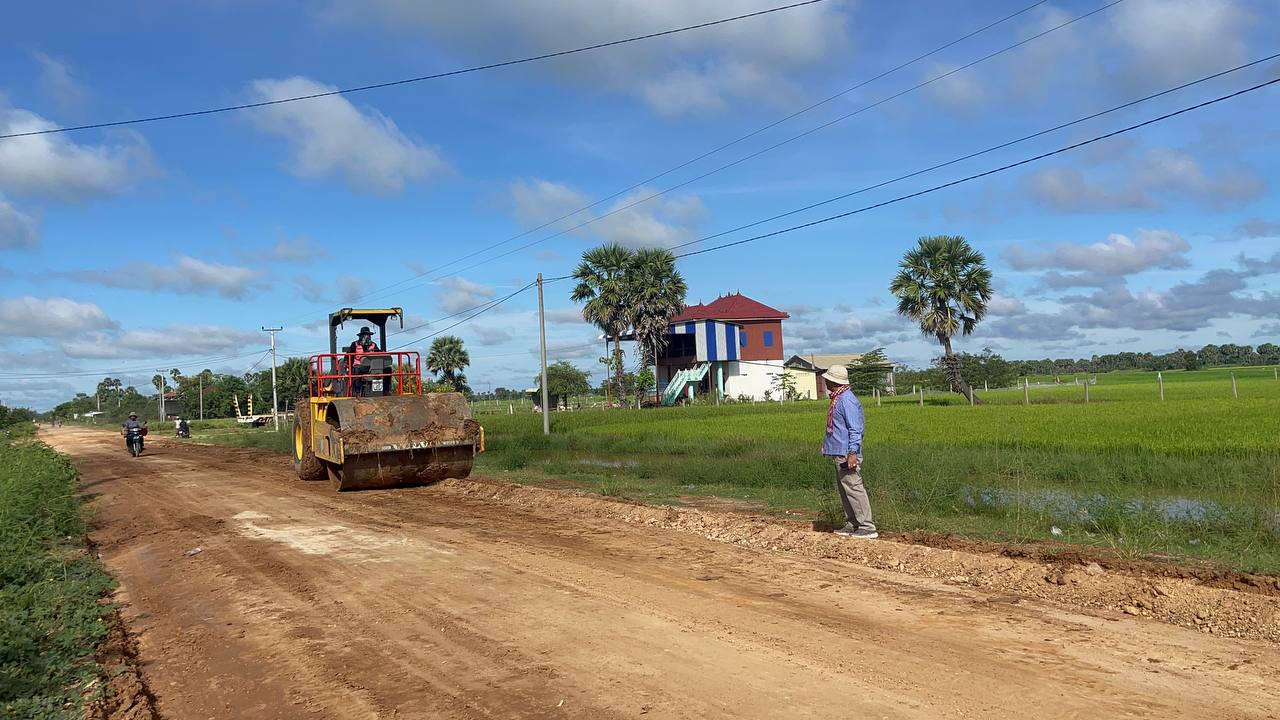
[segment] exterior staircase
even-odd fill
[[[706,376],[710,368],[710,363],[702,363],[694,367],[679,371],[674,375],[662,393],[661,400],[664,406],[674,405],[684,393],[686,388],[692,383],[701,382]]]

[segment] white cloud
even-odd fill
[[[548,310],[545,313],[546,320],[551,323],[556,324],[585,324],[581,309],[576,307],[560,308]]]
[[[1025,305],[1020,299],[1005,295],[998,294],[991,297],[988,303],[987,308],[989,316],[1014,316],[1026,314],[1027,310]]]
[[[514,336],[508,328],[495,326],[474,325],[468,330],[468,334],[475,336],[479,345],[484,346],[498,345],[510,341]]]
[[[17,209],[0,194],[0,251],[14,249],[31,249],[37,247],[39,243],[39,233],[37,220]]]
[[[0,190],[15,194],[51,197],[68,202],[120,194],[156,172],[149,147],[139,134],[117,130],[112,143],[99,145],[79,145],[63,134],[41,135],[7,139],[0,143]],[[22,133],[57,128],[56,124],[30,111],[8,107],[0,96],[0,134]]]
[[[723,111],[735,100],[783,101],[796,93],[789,76],[849,49],[848,25],[852,2],[833,1],[715,27],[568,57],[530,68],[569,84],[638,96],[658,112],[669,115]],[[757,0],[725,0],[712,4],[667,0],[549,0],[535,5],[505,0],[477,0],[467,3],[402,0],[331,0],[328,16],[336,24],[366,23],[429,37],[432,43],[459,50],[474,58],[512,57],[544,53],[656,31],[664,30],[762,9]]]
[[[987,94],[974,72],[964,70],[928,84],[925,89],[933,99],[946,108],[959,112],[971,112],[980,108],[986,103]],[[922,81],[941,76],[956,69],[958,65],[941,63],[931,63],[923,73]]]
[[[1241,165],[1231,165],[1219,168],[1213,175],[1185,151],[1168,148],[1155,148],[1136,156],[1123,151],[1090,170],[1088,178],[1079,168],[1057,167],[1041,169],[1025,176],[1025,189],[1038,205],[1060,212],[1086,212],[1128,209],[1147,209],[1160,207],[1163,202],[1190,200],[1218,210],[1241,206],[1262,196],[1268,188],[1267,180],[1251,168]]]
[[[652,188],[642,187],[615,201],[598,213],[589,210],[565,220],[560,227],[572,227],[594,218],[591,224],[572,231],[575,236],[618,243],[629,248],[654,247],[670,247],[694,239],[695,232],[707,215],[706,207],[697,195],[674,197],[661,196],[644,201],[655,192]],[[590,197],[562,184],[536,179],[515,181],[510,187],[513,213],[525,228],[537,227],[591,204]]]
[[[1233,66],[1244,60],[1247,50],[1244,35],[1254,20],[1241,3],[1218,0],[1128,0],[1112,10],[1111,28],[1115,43],[1131,53],[1132,73],[1148,81],[1182,82],[1205,73]]]
[[[1237,226],[1236,233],[1239,237],[1252,238],[1273,238],[1280,237],[1280,221],[1267,220],[1255,217],[1246,220]],[[4,242],[0,242],[1,248]]]
[[[43,91],[50,97],[66,112],[77,112],[83,109],[87,101],[88,94],[85,88],[73,76],[66,63],[45,53],[36,51],[32,55],[41,67],[40,80]]]
[[[262,343],[262,334],[219,325],[199,324],[176,324],[164,328],[152,329],[135,329],[109,333],[90,333],[83,337],[61,343],[60,347],[67,356],[80,359],[104,359],[163,356],[180,357],[234,353],[248,346]]]
[[[478,306],[494,298],[495,293],[494,288],[470,281],[460,276],[453,276],[442,280],[438,283],[437,298],[437,303],[441,310],[450,314],[459,313]]]
[[[255,108],[249,121],[262,132],[284,138],[291,146],[294,154],[287,168],[296,176],[307,179],[317,179],[333,173],[342,174],[351,190],[382,195],[395,195],[409,183],[422,181],[446,171],[448,167],[435,148],[418,143],[403,133],[394,122],[373,108],[359,109],[341,95]],[[250,93],[252,101],[264,101],[329,92],[337,88],[305,77],[296,76],[285,79],[263,79],[252,82]]]
[[[1110,234],[1105,241],[1088,244],[1074,243],[1062,243],[1040,252],[1028,251],[1023,245],[1014,245],[1006,248],[1003,258],[1016,270],[1057,269],[1111,276],[1129,275],[1152,269],[1176,269],[1190,266],[1185,254],[1191,249],[1190,243],[1171,230],[1138,230],[1134,239],[1119,233]]]
[[[284,237],[279,239],[272,245],[255,254],[258,259],[274,262],[287,263],[301,265],[308,265],[319,259],[328,257],[328,251],[311,237],[303,235],[292,238]]]
[[[247,296],[251,290],[261,284],[264,276],[260,271],[245,267],[206,261],[186,256],[180,256],[173,265],[161,266],[145,262],[111,270],[72,271],[61,275],[80,281],[124,289],[169,291],[180,294],[212,294],[231,299],[241,299]]]
[[[0,334],[9,337],[30,337],[59,338],[89,331],[109,329],[116,327],[116,323],[98,305],[60,297],[38,298],[30,296],[0,299]]]
[[[363,278],[351,275],[343,275],[335,279],[327,280],[318,280],[310,276],[303,275],[294,277],[293,283],[302,298],[309,303],[325,304],[351,303],[361,298],[367,292],[367,281]],[[324,327],[323,322],[316,327]]]

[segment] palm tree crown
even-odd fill
[[[677,269],[674,255],[667,249],[641,249],[634,254],[627,284],[629,288],[631,324],[635,331],[640,348],[640,366],[646,367],[656,361],[656,356],[665,347],[670,318],[684,310],[687,291],[687,284]]]
[[[451,387],[453,391],[464,392],[466,388],[466,377],[461,371],[470,364],[469,354],[464,347],[462,339],[456,336],[449,335],[438,337],[433,341],[426,360],[428,370],[440,377],[441,381]]]
[[[900,265],[900,270],[891,283],[890,290],[898,299],[898,313],[918,323],[923,333],[934,337],[942,344],[949,377],[954,389],[967,393],[968,388],[959,377],[959,370],[952,351],[951,340],[958,332],[968,336],[985,316],[992,293],[992,274],[986,266],[984,256],[960,236],[933,236],[920,238],[917,247],[907,252]]]

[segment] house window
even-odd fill
[[[765,347],[773,347],[773,331],[764,331],[763,336],[763,343]]]

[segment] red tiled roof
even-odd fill
[[[671,322],[682,322],[702,320],[714,320],[733,321],[789,318],[789,314],[775,309],[738,293],[734,293],[720,297],[711,303],[686,306],[685,310],[671,319]]]

